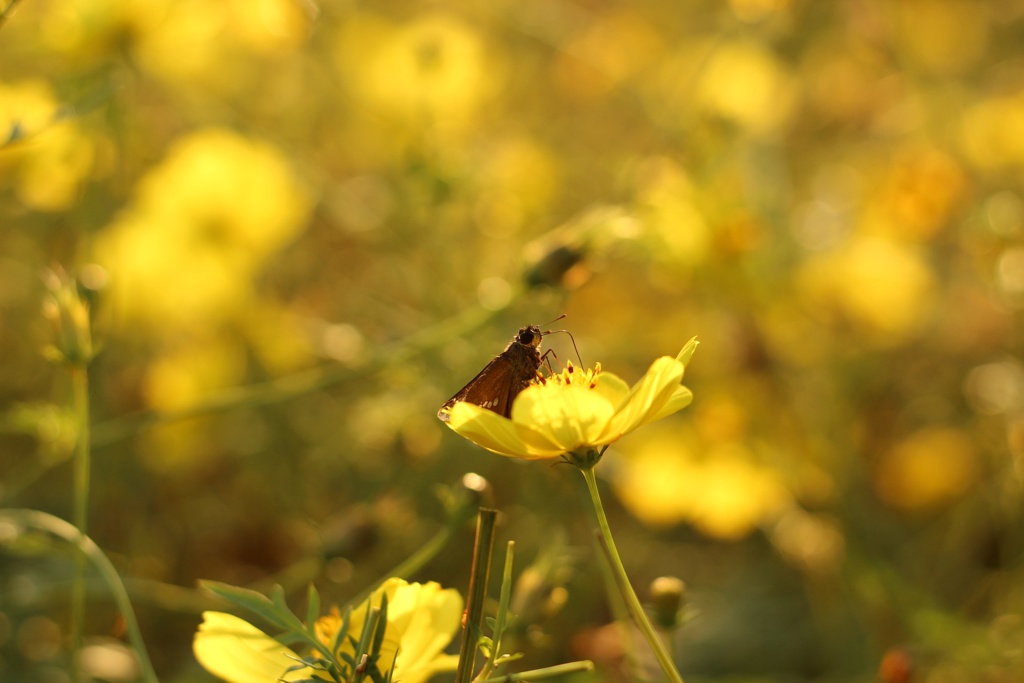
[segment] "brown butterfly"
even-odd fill
[[[538,349],[543,335],[539,326],[530,325],[521,328],[502,352],[494,358],[468,383],[443,405],[437,413],[438,418],[445,422],[449,421],[451,408],[458,402],[469,402],[509,418],[513,401],[520,392],[536,381],[543,358]]]

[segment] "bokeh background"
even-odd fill
[[[191,658],[190,641],[207,597],[193,589],[200,578],[260,587],[282,581],[300,606],[307,581],[315,581],[326,601],[345,602],[415,550],[445,524],[445,503],[469,471],[491,481],[489,503],[503,512],[498,542],[517,541],[520,669],[592,657],[603,680],[623,680],[623,641],[597,565],[583,482],[571,467],[510,461],[463,442],[433,415],[524,324],[541,324],[564,313],[582,358],[631,380],[696,334],[702,342],[686,377],[697,398],[687,411],[622,439],[600,465],[611,521],[628,570],[642,596],[656,576],[686,580],[685,622],[671,637],[687,681],[1024,681],[1024,370],[1020,321],[1024,291],[1024,5],[1008,0],[729,0],[509,0],[363,3],[352,0],[22,0],[0,27],[0,295],[1,505],[71,516],[74,427],[66,370],[43,358],[54,333],[44,313],[44,269],[66,269],[90,303],[97,356],[90,368],[94,447],[89,532],[123,573],[162,681],[210,681]],[[0,680],[66,682],[70,561],[66,552],[4,552],[0,556]],[[90,580],[86,632],[117,681],[122,624],[101,582]],[[415,577],[465,590],[473,531],[468,527]],[[544,339],[563,361],[577,356],[565,334]]]

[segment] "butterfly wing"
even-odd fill
[[[465,386],[444,404],[438,412],[438,418],[445,422],[449,422],[449,412],[456,403],[467,402],[483,407],[505,417],[509,417],[513,400],[520,392],[532,383],[540,366],[540,358],[535,349],[513,343],[498,356],[493,359]]]

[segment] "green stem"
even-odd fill
[[[512,571],[514,559],[515,541],[508,541],[502,580],[500,596],[497,611],[493,621],[494,626],[491,635],[490,653],[480,672],[475,677],[474,681],[485,681],[497,667],[496,663],[501,654],[501,642],[505,631],[512,586]]]
[[[172,410],[160,410],[149,408],[117,417],[96,425],[93,436],[94,448],[100,449],[127,438],[155,425],[170,423],[196,417],[223,413],[232,410],[272,405],[288,401],[328,387],[359,379],[411,358],[430,349],[437,348],[494,319],[502,309],[492,310],[477,306],[441,322],[413,333],[398,341],[383,345],[361,365],[353,368],[332,364],[300,371],[263,382],[235,387],[209,394],[203,401],[188,407]]]
[[[437,555],[456,533],[455,525],[446,525],[414,553],[391,570],[381,575],[385,577],[407,578],[413,575]],[[382,579],[365,589],[350,600],[347,604],[358,605],[364,602],[386,579]],[[256,590],[260,590],[269,581],[261,581]]]
[[[88,375],[85,366],[72,366],[71,371],[73,410],[77,420],[78,434],[74,456],[74,494],[73,523],[81,539],[85,539],[87,532],[89,495],[90,489],[90,450],[88,382]],[[71,598],[71,665],[72,681],[80,680],[80,657],[85,607],[85,571],[87,559],[83,553],[79,552],[75,556],[75,572]]]
[[[477,526],[470,577],[459,657],[458,667],[456,672],[455,683],[469,683],[475,664],[476,652],[483,622],[484,608],[491,561],[493,553],[494,530],[497,514],[495,509],[479,508]]]
[[[524,672],[514,673],[487,679],[482,683],[515,683],[521,681],[534,681],[590,671],[595,670],[592,662],[588,660],[581,660]]]
[[[609,562],[612,573],[634,621],[648,642],[665,674],[671,683],[683,683],[683,679],[677,670],[665,646],[648,617],[631,585],[614,542],[600,496],[595,473],[592,467],[580,469],[585,478],[598,521],[598,532],[601,542],[607,549],[606,558]]]
[[[147,683],[159,683],[148,656],[134,612],[126,589],[116,569],[99,547],[92,540],[66,521],[52,515],[37,510],[0,510],[0,520],[16,527],[28,527],[45,531],[57,536],[76,547],[79,555],[91,561],[109,588],[124,619],[128,638],[136,652],[143,679]]]
[[[450,511],[445,526],[433,535],[427,542],[411,555],[382,576],[387,577],[397,577],[407,579],[418,572],[431,561],[458,535],[477,512],[480,498],[479,491],[474,494],[465,482],[469,475],[465,475],[462,495]],[[372,585],[350,601],[353,606],[364,602],[380,584],[379,582]],[[283,582],[275,580],[268,585]],[[285,583],[286,592],[289,588]]]

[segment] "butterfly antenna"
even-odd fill
[[[568,335],[572,343],[581,367],[585,367],[579,353],[578,348],[574,339],[573,335],[568,330],[562,329],[564,330],[558,330],[548,331],[544,333],[545,335],[555,333],[564,333]]]
[[[543,324],[539,326],[543,327],[554,323],[567,317],[567,314],[563,313],[563,314],[553,320]]]
[[[573,336],[569,331],[564,329],[560,330],[549,331],[542,333],[545,335],[555,333],[566,333],[570,337],[578,358],[581,368],[584,365],[581,358]],[[546,326],[563,319],[567,317],[567,314],[563,313],[563,314],[551,321],[541,326]]]

